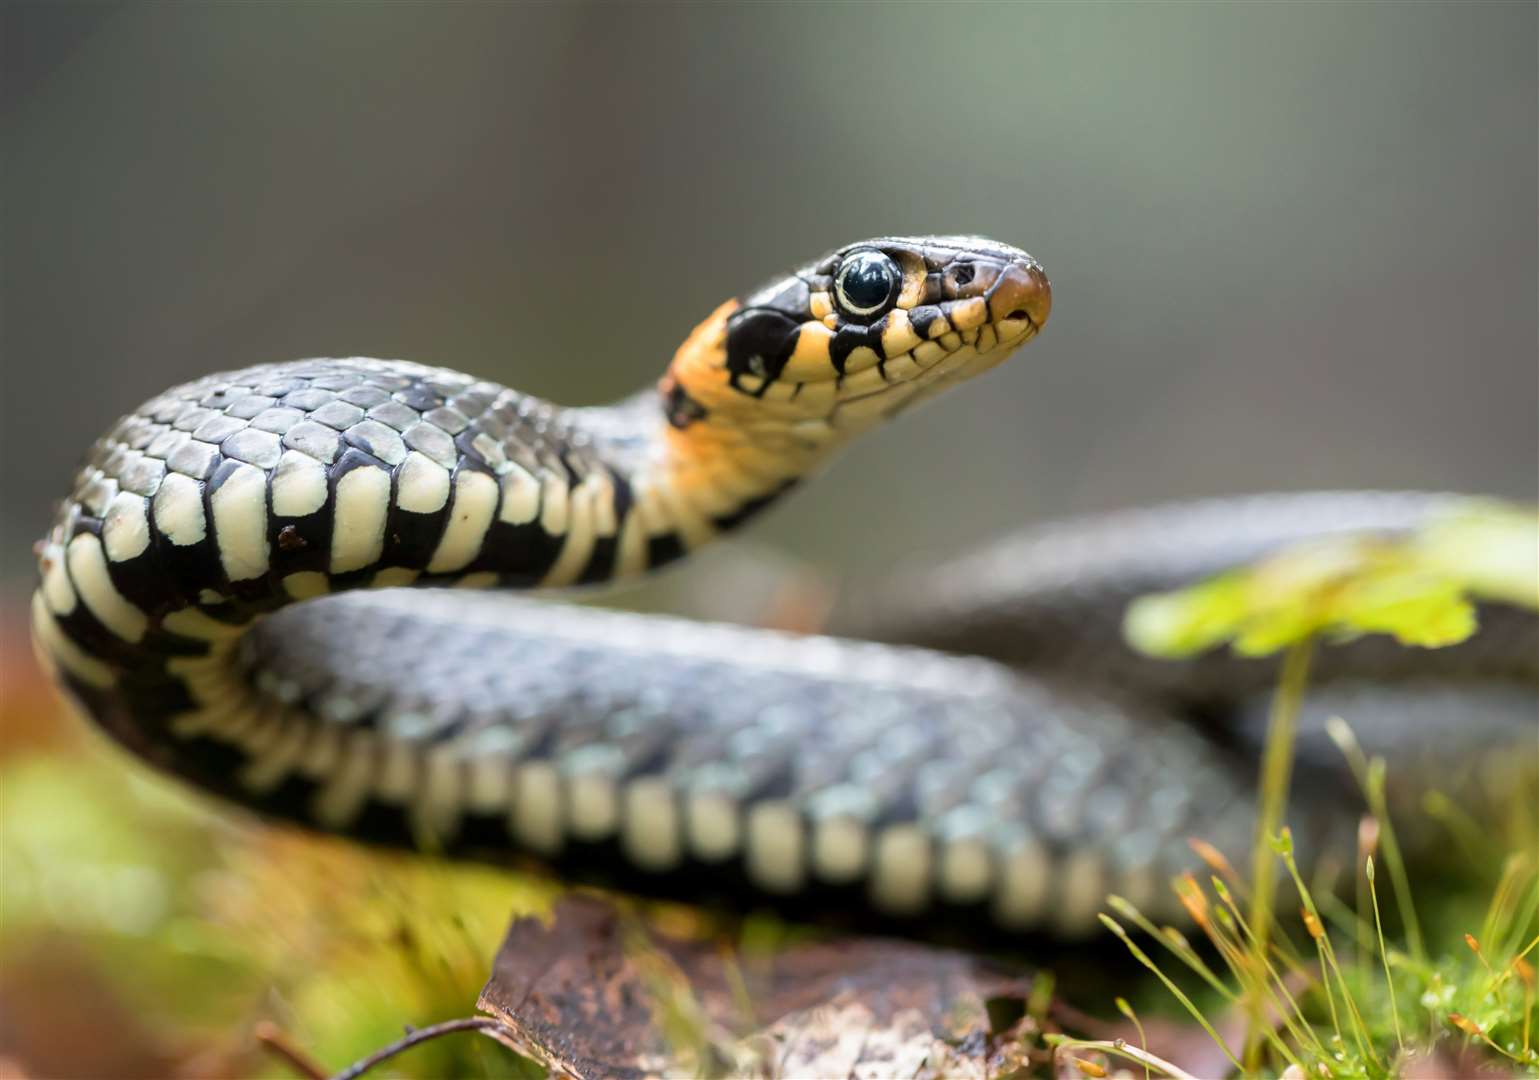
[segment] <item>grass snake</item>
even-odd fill
[[[149,762],[268,815],[366,840],[506,861],[531,861],[640,892],[969,934],[1085,931],[1108,890],[1169,916],[1168,878],[1193,862],[1186,838],[1200,836],[1240,860],[1251,842],[1255,745],[1271,667],[1214,653],[1180,665],[1140,659],[1117,631],[1128,599],[1236,564],[1287,542],[1348,530],[1403,531],[1447,504],[1443,496],[1329,493],[1218,500],[1051,526],[900,580],[835,612],[836,636],[809,636],[583,608],[472,590],[554,588],[631,577],[671,561],[743,523],[875,423],[1001,362],[1045,324],[1051,294],[1040,264],[1020,250],[976,237],[884,238],[846,246],[717,309],[680,346],[657,386],[610,407],[564,408],[446,369],[356,357],[272,364],[201,378],[147,401],[95,443],[40,550],[33,635],[48,666],[102,728]],[[1343,771],[1319,740],[1319,718],[1339,710],[1401,775],[1479,792],[1534,780],[1496,767],[1534,753],[1539,627],[1526,612],[1488,608],[1481,634],[1463,647],[1417,654],[1370,640],[1326,653],[1307,712],[1295,823],[1315,851],[1350,842],[1357,814]]]

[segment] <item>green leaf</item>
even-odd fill
[[[1471,500],[1460,510],[1430,524],[1418,537],[1418,557],[1428,569],[1437,569],[1464,582],[1475,598],[1501,601],[1539,611],[1539,511],[1493,500]]]
[[[1243,574],[1232,574],[1215,578],[1179,593],[1151,594],[1135,599],[1127,613],[1124,626],[1125,636],[1136,649],[1151,655],[1186,657],[1202,652],[1227,639],[1247,609],[1248,593]]]
[[[1486,500],[1470,500],[1407,536],[1394,539],[1366,536],[1336,537],[1295,546],[1244,569],[1227,572],[1179,591],[1140,597],[1128,607],[1123,631],[1132,648],[1151,656],[1173,659],[1194,656],[1226,642],[1240,655],[1265,656],[1317,635],[1340,641],[1371,633],[1389,634],[1406,646],[1436,648],[1466,640],[1477,630],[1476,599],[1539,608],[1539,510]]]

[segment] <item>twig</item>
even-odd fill
[[[355,1080],[381,1063],[421,1043],[441,1036],[463,1031],[480,1031],[494,1038],[507,1026],[501,1020],[487,1017],[470,1017],[445,1022],[412,1031],[405,1036],[333,1075],[329,1080]]]
[[[253,1037],[265,1049],[282,1060],[298,1073],[310,1080],[326,1080],[327,1072],[318,1062],[295,1044],[277,1025],[267,1021],[260,1021],[253,1027]]]

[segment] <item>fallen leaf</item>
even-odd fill
[[[603,900],[578,894],[561,900],[551,922],[523,917],[512,923],[478,1005],[508,1024],[520,1051],[546,1064],[555,1076],[635,1078],[676,1071],[680,1049],[695,1055],[694,1071],[740,1075],[846,1077],[995,1075],[1018,1062],[989,1029],[987,1002],[1004,997],[1025,998],[1030,982],[969,954],[897,940],[854,938],[791,945],[770,956],[734,960],[718,939],[638,933],[639,919]],[[695,1030],[679,1038],[679,1015],[694,1017]],[[675,985],[659,987],[659,970],[671,971]]]

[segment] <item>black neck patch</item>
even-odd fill
[[[757,398],[763,396],[768,387],[781,373],[795,348],[800,331],[801,321],[773,308],[749,308],[733,313],[727,320],[726,363],[732,388]],[[751,376],[763,380],[754,390],[743,385],[741,379]]]

